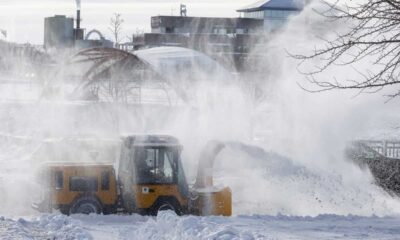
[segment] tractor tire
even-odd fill
[[[70,214],[93,214],[93,213],[97,214],[101,214],[103,211],[102,206],[98,200],[92,197],[80,197],[82,198],[77,199],[71,207],[70,210]]]
[[[67,206],[62,206],[64,207],[60,207],[59,210],[63,215],[69,215],[70,213],[70,208]]]
[[[159,211],[164,211],[169,210],[173,211],[179,216],[181,216],[183,213],[180,205],[178,201],[174,198],[159,198],[156,202],[151,208],[150,211],[150,215],[157,216]]]

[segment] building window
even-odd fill
[[[263,11],[247,12],[244,13],[244,17],[247,18],[265,19],[272,18],[286,19],[292,15],[293,15],[299,12],[297,11],[278,10],[267,10]]]
[[[234,29],[229,29],[221,27],[215,27],[214,29],[213,27],[212,33],[215,34],[219,34],[223,35],[231,33],[233,33]]]
[[[247,29],[242,28],[238,28],[237,30],[236,28],[236,33],[239,34],[248,34],[249,32],[249,30]]]
[[[98,181],[97,177],[83,176],[73,176],[69,178],[69,182],[70,184],[69,189],[70,191],[85,192],[94,192],[98,191]]]
[[[294,11],[291,11],[279,10],[265,10],[265,18],[271,18],[286,19],[291,15],[292,15],[298,12]]]
[[[101,174],[101,190],[106,191],[108,191],[110,188],[110,175],[109,171],[103,171]]]
[[[256,11],[254,12],[245,12],[244,15],[245,18],[250,18],[263,19],[264,17],[264,12],[262,11]]]
[[[55,187],[58,191],[59,190],[63,189],[63,183],[64,179],[63,177],[63,173],[62,171],[58,171],[56,172],[55,173]]]
[[[173,27],[166,27],[166,33],[174,33],[174,29],[175,30]]]

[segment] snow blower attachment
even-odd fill
[[[192,200],[193,209],[192,212],[194,212],[198,215],[217,215],[230,216],[232,213],[231,191],[229,187],[227,187],[220,189],[213,185],[213,168],[216,156],[220,153],[221,150],[225,148],[225,144],[215,141],[210,141],[203,150],[200,156],[199,162],[199,166],[196,181],[193,187],[192,192],[194,201]]]
[[[232,212],[231,192],[229,188],[218,189],[214,187],[212,178],[213,164],[217,154],[223,149],[224,145],[218,142],[210,142],[203,151],[200,160],[197,179],[195,185],[190,189],[187,183],[180,157],[182,148],[177,139],[171,136],[151,135],[143,135],[139,136],[131,136],[123,138],[118,170],[114,170],[113,164],[85,163],[56,163],[46,164],[41,172],[45,179],[44,197],[39,204],[33,204],[34,208],[40,211],[47,211],[58,208],[63,214],[88,213],[99,213],[110,214],[119,212],[130,213],[137,213],[145,215],[157,215],[158,211],[165,210],[175,211],[178,215],[187,214],[202,215],[215,215],[230,216]]]

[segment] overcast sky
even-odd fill
[[[107,28],[111,17],[115,12],[121,13],[125,20],[124,27],[124,35],[132,34],[138,29],[142,29],[146,31],[150,31],[150,17],[158,15],[178,15],[180,2],[186,4],[188,9],[188,16],[234,17],[240,16],[236,11],[237,9],[257,1],[258,0],[186,0],[178,1],[156,0],[82,0],[82,26],[88,30],[97,29],[101,31],[107,36],[109,36],[109,32]],[[55,14],[75,17],[76,5],[75,0],[0,0],[0,29],[5,29],[8,33],[8,40],[25,43],[26,42],[37,44],[43,44],[43,32],[44,18]]]

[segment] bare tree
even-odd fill
[[[131,35],[127,35],[126,37],[128,40],[128,42],[135,44],[144,44],[144,41],[145,31],[142,29],[137,28],[135,32]]]
[[[302,60],[300,65],[317,60],[318,62],[314,70],[305,72],[308,77],[309,81],[317,86],[316,90],[305,89],[314,92],[325,91],[335,89],[356,89],[362,92],[375,92],[392,85],[400,84],[400,0],[378,0],[360,1],[358,4],[353,1],[341,1],[337,0],[333,3],[324,0],[321,2],[330,9],[319,13],[330,20],[346,24],[348,28],[343,33],[335,33],[335,38],[324,40],[323,46],[317,46],[311,55],[291,55],[296,58]],[[348,65],[358,72],[360,77],[357,79],[321,79],[319,74],[334,66],[345,66]],[[362,63],[366,60],[371,61],[372,66],[363,70],[354,68],[354,64]],[[391,98],[400,96],[400,89],[388,96]]]
[[[144,34],[145,36],[144,32],[146,32],[142,29],[139,29],[137,28],[135,33],[133,34],[132,35],[132,41],[130,42],[134,42],[143,43],[144,41]]]
[[[121,42],[122,26],[124,22],[124,20],[121,15],[122,14],[116,13],[115,12],[113,16],[110,20],[110,24],[109,29],[112,34],[116,44],[118,45]]]

